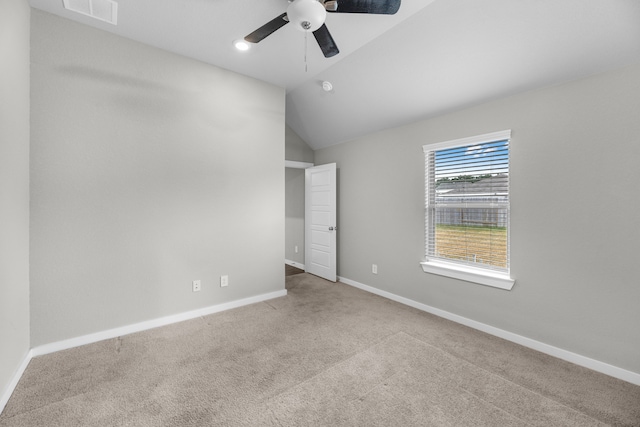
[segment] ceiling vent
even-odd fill
[[[111,0],[63,0],[64,7],[69,10],[115,25],[117,24],[117,3]]]

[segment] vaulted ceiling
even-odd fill
[[[284,12],[288,5],[287,0],[118,0],[117,26],[66,10],[62,0],[29,0],[33,7],[156,47],[205,62],[286,88],[286,120],[288,125],[314,149],[330,146],[376,131],[401,125],[520,92],[580,78],[640,61],[640,0],[403,0],[396,15],[328,14],[326,23],[341,53],[326,59],[312,37],[288,24],[245,52],[235,50],[233,43]],[[322,89],[322,81],[330,81],[334,88],[328,92]]]

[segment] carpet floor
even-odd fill
[[[299,268],[289,265],[285,264],[285,276],[289,276],[299,274],[306,272],[305,271]]]
[[[602,426],[607,425],[640,426],[640,387],[600,374],[340,283],[334,284],[305,273],[286,277],[288,296],[163,327],[34,358],[30,363],[0,418],[0,427],[45,426]]]

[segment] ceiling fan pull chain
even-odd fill
[[[304,50],[304,54],[305,70],[305,74],[308,70],[307,61],[307,53],[308,45],[307,41],[308,33],[309,32],[305,31],[305,37],[304,44],[305,42]]]

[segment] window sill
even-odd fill
[[[424,272],[462,280],[487,286],[495,287],[506,290],[511,290],[516,280],[510,278],[507,274],[484,270],[477,268],[459,265],[440,261],[429,260],[420,263]]]

